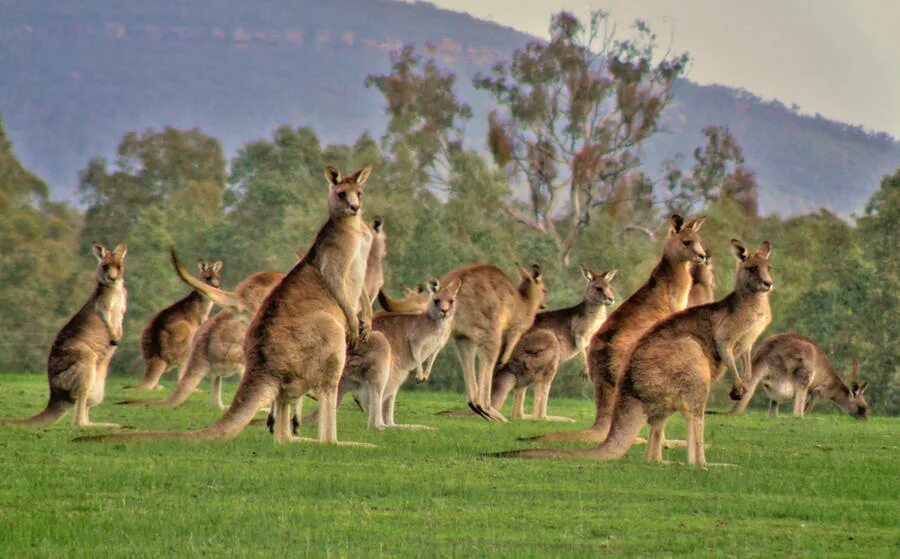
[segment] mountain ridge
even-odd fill
[[[362,86],[366,75],[389,70],[389,53],[407,43],[417,44],[457,75],[458,94],[473,106],[475,116],[467,127],[467,144],[483,150],[489,97],[472,89],[470,78],[534,38],[513,29],[428,4],[370,0],[333,0],[329,2],[273,0],[264,9],[234,0],[185,2],[172,0],[143,4],[105,0],[74,0],[63,4],[42,0],[22,4],[0,0],[0,111],[23,164],[50,183],[53,196],[74,199],[78,173],[94,155],[113,159],[118,142],[126,131],[161,127],[198,128],[219,139],[230,156],[245,143],[266,136],[281,124],[312,127],[326,143],[349,143],[366,131],[377,137],[383,132],[386,119],[381,95]],[[664,114],[664,127],[672,132],[653,137],[645,148],[646,170],[653,175],[662,161],[681,153],[686,157],[702,140],[699,130],[708,125],[728,125],[743,147],[747,164],[758,173],[762,211],[791,215],[824,206],[844,216],[860,210],[880,179],[900,162],[900,144],[885,133],[874,133],[819,116],[804,116],[776,101],[765,101],[743,90],[681,80],[674,101]]]

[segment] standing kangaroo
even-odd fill
[[[612,460],[623,456],[632,445],[644,424],[649,422],[650,430],[646,458],[648,462],[661,462],[665,426],[671,414],[680,411],[686,418],[688,430],[687,444],[688,464],[705,467],[704,428],[705,411],[711,385],[728,369],[737,377],[735,357],[747,351],[771,320],[768,297],[772,286],[769,242],[762,242],[755,253],[750,253],[741,241],[732,240],[738,264],[734,291],[720,301],[687,309],[660,321],[643,335],[634,346],[623,369],[623,375],[617,387],[613,419],[607,439],[596,449],[565,451],[535,449],[509,453],[513,456],[536,457],[565,455],[586,457],[601,460]]]
[[[670,220],[670,228],[661,259],[645,284],[619,306],[606,320],[590,341],[587,354],[588,373],[593,384],[596,412],[594,424],[588,430],[580,431],[558,432],[531,438],[540,441],[576,441],[600,443],[606,438],[611,420],[616,384],[621,375],[629,351],[634,344],[649,328],[662,319],[685,308],[692,281],[689,270],[691,264],[705,261],[706,255],[698,233],[706,217],[699,217],[685,224],[681,216],[673,215]]]
[[[530,329],[523,335],[516,346],[508,363],[497,368],[494,374],[491,402],[494,409],[500,410],[510,390],[515,388],[515,395],[512,419],[527,418],[552,421],[575,421],[568,418],[546,415],[550,388],[560,365],[581,354],[584,359],[586,368],[586,350],[588,342],[606,318],[606,308],[614,303],[614,298],[610,285],[618,270],[599,273],[582,266],[582,272],[587,281],[582,302],[572,307],[539,313]],[[525,416],[523,412],[525,393],[531,384],[536,384],[533,416]]]
[[[140,404],[152,406],[176,407],[185,402],[206,376],[210,377],[212,384],[210,395],[211,406],[225,410],[222,400],[222,379],[241,373],[243,369],[243,343],[248,325],[264,299],[287,274],[271,271],[257,272],[238,284],[233,292],[221,290],[190,275],[179,261],[173,249],[171,253],[173,265],[181,279],[196,289],[201,291],[213,302],[223,307],[222,311],[203,323],[194,335],[185,371],[177,386],[164,400],[132,400],[118,403],[123,404]]]
[[[868,419],[868,405],[864,397],[868,382],[859,383],[859,362],[854,362],[852,382],[849,386],[837,373],[823,351],[813,340],[795,333],[784,333],[771,336],[762,342],[753,353],[753,368],[744,397],[734,405],[731,414],[741,414],[747,409],[760,380],[770,401],[770,416],[777,417],[779,404],[793,400],[793,416],[803,418],[822,398],[834,402],[841,410],[858,419]]]
[[[101,243],[93,242],[93,252],[99,262],[97,272],[97,286],[88,301],[62,329],[56,337],[49,353],[47,370],[50,390],[48,404],[43,411],[27,419],[6,419],[1,423],[28,425],[56,423],[74,404],[75,408],[74,427],[119,427],[111,423],[92,423],[89,418],[89,408],[97,405],[104,399],[105,385],[110,360],[123,337],[123,322],[127,304],[127,293],[124,283],[124,261],[128,247],[121,243],[111,252]]]
[[[328,207],[329,218],[319,231],[314,242],[305,255],[265,299],[248,329],[244,345],[245,372],[230,407],[221,418],[209,427],[195,432],[139,433],[89,438],[93,440],[137,440],[167,438],[194,440],[229,439],[238,435],[250,422],[258,409],[274,400],[278,410],[274,429],[276,442],[296,440],[291,431],[289,408],[311,390],[316,390],[320,402],[319,441],[337,443],[336,418],[337,387],[344,367],[348,341],[351,348],[356,348],[362,331],[364,340],[370,327],[364,320],[371,315],[371,306],[365,310],[364,283],[366,263],[373,235],[362,219],[362,187],[370,175],[371,167],[366,167],[347,177],[330,165],[324,173],[329,186]],[[361,331],[359,316],[361,310],[364,318]]]
[[[214,303],[200,289],[194,289],[186,296],[157,313],[142,331],[141,340],[142,355],[145,365],[144,374],[140,383],[126,388],[145,389],[163,389],[158,383],[163,374],[175,367],[179,366],[178,381],[180,382],[186,371],[192,340],[196,331],[206,320]],[[218,288],[220,283],[221,260],[209,265],[200,258],[199,263],[200,278],[205,284]]]
[[[546,295],[541,268],[535,264],[530,272],[518,266],[521,282],[518,287],[497,267],[489,265],[471,265],[449,272],[440,281],[440,285],[449,285],[458,280],[463,284],[456,300],[457,307],[453,324],[453,336],[464,375],[469,407],[487,420],[507,421],[499,411],[491,408],[491,393],[494,367],[498,363],[503,366],[508,362],[519,339],[530,327],[538,310],[545,305]]]
[[[441,287],[436,280],[428,283],[431,296],[426,309],[419,313],[403,313],[381,312],[374,315],[372,323],[372,334],[368,342],[360,344],[360,350],[349,354],[340,388],[339,401],[348,390],[353,392],[362,408],[369,411],[369,427],[430,429],[421,425],[397,425],[394,419],[395,401],[400,388],[414,370],[416,382],[422,384],[429,378],[435,359],[449,338],[461,283],[457,280]],[[304,423],[316,419],[316,412],[303,419]]]
[[[714,270],[710,253],[707,249],[706,257],[702,263],[692,263],[690,267],[690,272],[692,280],[692,284],[689,293],[687,307],[691,307],[710,303],[714,301]]]

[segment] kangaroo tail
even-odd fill
[[[264,406],[273,400],[278,392],[278,386],[275,381],[263,382],[257,382],[245,376],[229,408],[220,419],[207,428],[190,432],[154,432],[120,433],[92,436],[79,437],[73,440],[77,442],[92,441],[137,441],[173,439],[197,441],[212,440],[228,440],[237,436],[250,422],[260,407]]]
[[[642,404],[638,399],[632,396],[623,396],[617,401],[608,438],[599,447],[592,449],[530,449],[497,453],[489,455],[494,457],[515,458],[544,458],[567,457],[585,458],[604,461],[617,459],[624,455],[632,445],[640,430],[647,421],[647,417]]]
[[[205,377],[209,369],[208,365],[205,361],[205,357],[202,358],[198,356],[196,351],[193,349],[187,365],[186,373],[176,387],[166,398],[153,400],[144,399],[128,400],[117,402],[117,405],[140,405],[160,407],[177,407],[184,403],[199,385]]]
[[[51,424],[57,422],[74,404],[68,401],[59,399],[51,398],[43,411],[31,417],[23,419],[0,419],[0,424],[21,425],[30,425]]]
[[[236,312],[249,312],[243,301],[236,293],[219,289],[203,282],[191,275],[179,260],[175,251],[174,245],[170,249],[171,260],[176,272],[182,280],[194,289],[198,291],[220,306]]]
[[[422,312],[424,308],[421,304],[414,303],[405,299],[401,300],[393,300],[389,298],[384,294],[383,290],[379,290],[378,297],[378,301],[384,310],[391,312],[408,313],[415,313]]]

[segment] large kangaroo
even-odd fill
[[[145,366],[143,378],[140,383],[126,388],[144,389],[163,389],[159,382],[163,374],[175,367],[179,366],[178,381],[180,382],[186,371],[192,340],[196,331],[206,320],[214,303],[200,290],[194,289],[186,296],[157,313],[142,331],[141,346]],[[218,288],[220,283],[221,260],[209,265],[200,258],[199,263],[200,278],[205,284]]]
[[[650,433],[646,457],[648,462],[661,462],[665,426],[671,414],[679,411],[684,414],[688,427],[688,464],[706,467],[704,440],[704,418],[710,387],[728,368],[737,377],[735,357],[747,351],[771,320],[768,297],[772,286],[769,242],[762,242],[755,253],[750,254],[742,242],[733,239],[735,253],[739,261],[734,291],[720,301],[687,309],[659,322],[645,333],[634,346],[623,369],[623,375],[617,387],[613,418],[608,438],[596,449],[565,451],[537,449],[508,453],[519,457],[580,456],[600,460],[612,460],[623,456],[632,445],[644,424],[650,422]]]
[[[319,425],[319,441],[337,443],[336,406],[337,388],[346,358],[347,342],[354,349],[359,341],[360,323],[358,315],[367,302],[363,296],[366,262],[372,240],[371,232],[362,219],[362,187],[370,175],[371,166],[346,177],[330,165],[324,172],[330,188],[328,200],[329,219],[319,231],[314,242],[303,258],[272,291],[263,303],[249,327],[244,344],[245,371],[231,405],[222,417],[208,428],[192,432],[146,433],[99,437],[91,439],[128,440],[175,438],[192,440],[229,439],[237,436],[252,419],[257,410],[275,400],[278,411],[275,424],[275,442],[296,440],[291,431],[289,408],[311,390],[316,390],[322,410]],[[363,333],[371,329],[366,324]]]
[[[243,343],[247,328],[254,315],[264,299],[287,274],[272,271],[260,272],[253,274],[238,284],[233,292],[221,290],[190,275],[178,259],[173,249],[171,253],[173,265],[182,280],[201,291],[215,303],[223,307],[221,311],[202,324],[194,336],[185,372],[175,389],[163,400],[129,400],[119,404],[140,404],[152,406],[177,407],[184,403],[207,375],[211,380],[210,402],[212,406],[221,409],[225,408],[222,399],[222,379],[241,373],[243,369]]]
[[[661,259],[644,285],[610,314],[591,340],[587,352],[588,373],[594,386],[596,413],[594,423],[589,429],[582,431],[559,432],[530,438],[541,441],[576,441],[600,443],[606,438],[611,420],[616,384],[621,375],[629,351],[636,341],[656,322],[686,307],[691,284],[690,264],[704,262],[706,255],[698,233],[706,217],[699,217],[685,224],[681,216],[673,215],[670,220],[670,228]]]
[[[471,265],[449,272],[440,281],[440,285],[449,285],[459,280],[462,286],[457,298],[457,307],[453,324],[453,336],[464,375],[469,407],[487,420],[507,421],[499,411],[491,408],[490,401],[494,367],[498,362],[502,365],[507,363],[520,337],[532,325],[536,312],[546,304],[546,295],[541,268],[535,264],[529,272],[518,266],[521,282],[518,287],[497,267],[489,265]],[[478,374],[476,377],[476,357]]]
[[[746,394],[740,401],[735,403],[731,413],[740,414],[745,411],[760,381],[770,401],[770,416],[777,417],[779,404],[793,400],[793,416],[804,417],[822,398],[834,402],[841,410],[858,419],[868,419],[868,405],[864,397],[868,382],[859,383],[859,362],[854,362],[852,382],[849,386],[837,373],[822,349],[811,339],[795,333],[783,333],[771,336],[762,342],[753,353],[753,366],[752,375],[747,384]]]
[[[6,419],[1,423],[28,425],[55,423],[74,405],[76,409],[73,423],[75,427],[119,427],[111,423],[92,423],[89,418],[89,408],[97,405],[104,399],[105,385],[110,360],[123,336],[123,322],[127,304],[127,293],[124,283],[124,261],[127,251],[127,245],[120,244],[111,252],[101,243],[93,242],[93,252],[99,262],[97,272],[97,286],[88,301],[62,329],[56,337],[49,353],[47,370],[50,390],[48,404],[43,411],[27,419]]]
[[[606,318],[606,307],[615,303],[610,283],[618,271],[596,272],[582,266],[582,272],[587,281],[583,299],[579,304],[567,308],[542,312],[537,315],[532,326],[521,338],[516,346],[508,363],[495,369],[492,392],[492,408],[500,410],[510,390],[515,388],[515,397],[512,418],[554,421],[575,421],[568,418],[546,415],[550,388],[560,365],[579,355],[584,356],[586,368],[586,351],[588,342]],[[533,416],[525,416],[523,410],[525,394],[531,384],[536,384]]]

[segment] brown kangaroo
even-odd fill
[[[670,220],[670,228],[661,259],[652,272],[647,282],[610,314],[591,340],[587,352],[588,373],[594,386],[596,413],[594,423],[589,429],[582,431],[559,432],[530,438],[541,441],[576,441],[600,443],[606,438],[611,420],[616,384],[621,375],[629,351],[634,344],[649,328],[662,319],[685,308],[692,281],[689,270],[691,263],[701,263],[707,257],[698,233],[706,217],[699,217],[685,224],[681,216],[673,215]]]
[[[337,443],[336,406],[337,389],[346,358],[347,342],[355,349],[360,338],[360,306],[367,302],[363,296],[366,263],[373,235],[362,219],[362,187],[370,175],[371,166],[345,177],[331,165],[324,172],[329,185],[328,207],[329,219],[319,231],[314,242],[305,255],[265,299],[248,329],[244,345],[244,374],[231,405],[222,417],[211,426],[195,432],[141,433],[90,438],[93,440],[138,440],[164,438],[176,438],[192,440],[229,439],[238,435],[250,422],[258,409],[274,400],[278,407],[275,425],[275,442],[296,440],[291,432],[289,408],[311,390],[316,390],[322,411],[319,426],[319,441]],[[371,325],[364,325],[363,341]]]
[[[762,242],[755,253],[749,253],[742,242],[732,240],[739,261],[734,291],[720,301],[687,309],[658,322],[641,337],[631,351],[617,387],[613,419],[608,437],[598,448],[587,450],[562,451],[534,449],[507,454],[522,457],[536,457],[566,455],[586,457],[599,460],[612,460],[623,456],[632,445],[644,424],[650,422],[650,433],[646,457],[648,462],[661,462],[665,426],[671,414],[680,411],[685,415],[688,427],[688,464],[706,467],[704,440],[704,418],[710,387],[728,367],[736,375],[735,356],[747,352],[771,319],[768,297],[772,286],[769,242]]]
[[[160,311],[152,318],[142,332],[141,339],[142,354],[145,365],[143,378],[139,384],[126,387],[137,389],[164,389],[158,382],[163,374],[175,367],[179,366],[178,381],[180,382],[186,371],[193,336],[201,324],[205,322],[214,303],[198,289],[194,289],[186,296]],[[201,281],[218,289],[220,282],[221,260],[209,265],[200,259],[198,263]]]
[[[411,372],[415,371],[416,383],[425,383],[429,377],[436,357],[449,339],[457,298],[461,285],[458,280],[441,287],[436,280],[428,283],[431,295],[427,309],[420,313],[402,313],[380,312],[373,316],[373,331],[369,341],[361,345],[361,351],[350,353],[340,387],[339,401],[347,391],[352,391],[361,407],[369,412],[369,426],[394,428],[427,429],[431,427],[419,425],[400,425],[395,423],[394,410],[397,393]],[[315,413],[303,419],[304,423],[317,419]]]
[[[74,404],[75,408],[74,427],[119,427],[112,423],[92,423],[89,418],[89,409],[103,402],[109,363],[123,336],[123,322],[127,304],[127,293],[124,283],[124,261],[128,247],[121,243],[111,252],[101,243],[93,242],[93,252],[99,262],[97,272],[97,286],[88,301],[68,322],[57,335],[51,348],[48,359],[49,400],[45,410],[27,419],[7,419],[0,422],[10,424],[31,425],[56,423]]]
[[[550,388],[560,365],[581,354],[584,359],[586,368],[586,350],[588,342],[606,318],[606,307],[615,303],[610,284],[618,270],[612,270],[604,273],[596,272],[582,266],[582,273],[588,282],[581,303],[567,308],[542,312],[537,315],[532,326],[521,338],[516,346],[508,363],[495,369],[491,401],[494,409],[500,410],[510,390],[515,388],[515,397],[512,418],[554,421],[575,421],[569,418],[546,415]],[[525,416],[523,412],[525,393],[531,384],[536,384],[533,416]]]
[[[783,333],[771,336],[762,342],[753,353],[753,364],[752,375],[747,384],[747,392],[741,400],[735,404],[731,414],[739,414],[745,411],[760,381],[770,401],[770,416],[777,417],[779,404],[793,400],[793,416],[804,417],[822,398],[834,402],[841,410],[858,419],[868,419],[868,405],[864,397],[868,382],[859,383],[859,362],[854,362],[852,382],[849,386],[837,373],[822,349],[811,339],[795,333]]]
[[[453,324],[453,336],[464,375],[469,407],[487,420],[507,421],[498,410],[492,409],[490,403],[494,364],[506,365],[519,339],[530,327],[539,308],[543,308],[546,303],[546,292],[540,267],[534,264],[530,272],[518,266],[521,282],[518,287],[497,267],[489,265],[471,265],[449,272],[440,281],[440,285],[449,285],[459,279],[462,284],[456,303],[457,307]]]
[[[714,301],[714,270],[710,253],[707,249],[706,256],[703,263],[692,263],[690,269],[692,283],[688,297],[687,307],[691,307],[710,303]]]
[[[243,343],[247,328],[253,316],[265,298],[287,274],[268,271],[253,274],[240,283],[233,292],[223,291],[190,275],[180,262],[173,248],[171,254],[173,265],[182,280],[202,291],[215,303],[224,309],[202,324],[194,336],[185,372],[175,389],[163,400],[129,400],[118,404],[140,404],[152,406],[177,407],[184,403],[207,375],[212,381],[210,396],[211,405],[219,409],[225,409],[222,399],[222,379],[241,373],[243,369]]]

